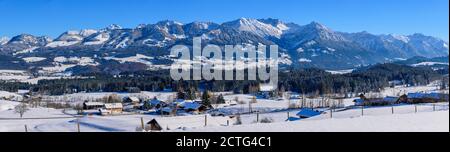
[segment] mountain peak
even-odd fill
[[[183,24],[177,21],[169,20],[162,20],[164,21],[160,21],[155,24],[160,25],[169,26],[172,25],[183,25]]]
[[[141,29],[146,27],[148,25],[146,24],[142,24],[144,23],[140,24],[135,28],[137,29]]]
[[[261,19],[257,19],[260,21],[265,23],[269,23],[267,24],[271,23],[275,25],[281,23],[283,23],[281,20],[272,18],[265,18]]]
[[[30,46],[34,46],[38,45],[39,46],[44,45],[47,43],[52,41],[52,39],[46,36],[43,36],[37,37],[33,35],[29,34],[21,34],[12,38],[8,41],[8,44],[18,44]]]
[[[197,21],[187,24],[188,27],[193,27],[204,30],[207,29],[214,29],[218,27],[218,25],[212,22],[204,22]]]
[[[243,31],[250,32],[259,36],[264,37],[271,37],[269,36],[280,38],[284,31],[288,29],[289,29],[286,25],[274,19],[259,19],[261,20],[245,18],[240,18],[240,19],[229,22],[223,23],[222,25],[234,28],[240,30],[238,31]]]
[[[408,43],[410,40],[411,39],[407,36],[402,35],[398,34],[390,34],[388,35],[394,39],[399,40],[405,43]]]
[[[415,33],[409,36],[420,37],[425,37],[425,35],[421,33]]]
[[[347,40],[344,36],[337,32],[336,32],[317,22],[314,21],[309,24],[302,26],[297,30],[293,32],[296,35],[302,38],[304,40],[302,41],[314,40],[318,40],[337,41],[347,41]]]
[[[5,45],[3,44],[9,43],[7,42],[11,39],[7,37],[1,37],[0,40],[0,45]]]
[[[312,21],[312,22],[304,26],[307,27],[312,28],[320,30],[324,30],[329,31],[330,29],[322,24],[318,22],[314,21]]]
[[[89,29],[84,29],[80,31],[79,34],[84,37],[87,37],[98,32],[97,30]]]
[[[30,34],[22,34],[15,36],[12,38],[11,38],[10,42],[28,42],[35,41],[36,39],[36,37]]]
[[[109,25],[109,26],[104,29],[106,30],[118,30],[123,28],[119,25],[116,24],[113,24]]]

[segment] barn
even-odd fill
[[[161,125],[154,119],[153,119],[147,123],[145,127],[145,130],[148,131],[161,131],[162,129]]]
[[[86,110],[99,109],[104,107],[104,103],[100,102],[91,102],[85,101],[83,104],[83,110]]]
[[[101,115],[110,114],[119,114],[123,112],[123,107],[122,103],[108,103],[104,104],[104,109],[100,109],[100,112],[103,114]]]

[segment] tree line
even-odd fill
[[[243,94],[255,93],[259,91],[260,81],[255,80],[233,81],[175,81],[170,78],[170,74],[168,70],[162,70],[158,71],[147,71],[127,72],[116,75],[102,74],[84,75],[90,78],[46,80],[40,80],[37,84],[33,85],[24,83],[0,82],[0,89],[14,92],[19,89],[28,89],[39,94],[54,95],[58,95],[83,92],[128,92],[151,91],[166,91],[183,92],[183,98],[190,99],[206,90],[216,92],[230,91]],[[369,67],[355,70],[354,72],[345,74],[332,74],[323,70],[314,68],[302,69],[287,69],[279,72],[279,82],[277,92],[293,91],[305,94],[318,94],[347,93],[352,92],[356,93],[374,91],[380,91],[381,88],[389,87],[389,81],[398,80],[407,85],[413,86],[418,85],[424,85],[436,80],[442,79],[442,75],[439,71],[435,71],[430,68],[420,67],[412,67],[403,65],[391,64],[380,64]]]

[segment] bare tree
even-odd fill
[[[24,103],[22,103],[20,104],[16,106],[15,105],[14,112],[19,114],[22,119],[24,114],[25,113],[29,110],[28,106]]]

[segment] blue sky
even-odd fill
[[[88,28],[99,29],[114,23],[126,27],[132,28],[141,23],[154,23],[161,20],[175,20],[185,23],[193,21],[212,21],[220,23],[244,17],[249,18],[277,18],[287,22],[293,22],[303,25],[315,20],[337,31],[353,32],[366,31],[376,34],[385,33],[406,34],[421,33],[442,38],[448,41],[449,37],[449,0],[0,0],[0,12],[1,16],[0,29],[0,36],[6,36],[10,37],[23,33],[38,35],[46,35],[54,37],[67,30],[76,30]]]

